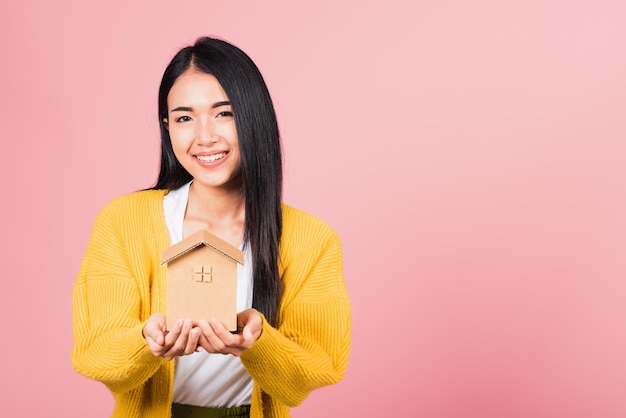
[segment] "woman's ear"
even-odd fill
[[[165,129],[169,131],[169,127],[168,118],[163,118],[163,124],[165,128]]]

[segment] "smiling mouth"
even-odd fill
[[[225,152],[221,152],[223,153],[219,153],[206,156],[202,155],[203,156],[198,155],[194,157],[203,162],[213,162],[221,159],[225,157],[227,153]]]

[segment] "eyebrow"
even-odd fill
[[[230,106],[231,104],[231,102],[229,101],[219,101],[221,102],[217,102],[212,105],[212,108],[217,108],[223,106]]]
[[[184,106],[180,106],[171,110],[170,112],[191,112],[194,110],[190,107]],[[229,106],[231,105],[230,101],[221,101],[213,104],[211,107],[213,109],[223,106]]]

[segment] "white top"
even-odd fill
[[[173,394],[173,401],[177,403],[207,407],[228,407],[246,405],[250,404],[253,384],[252,379],[243,366],[239,357],[231,355],[211,354],[204,352],[199,352],[188,355],[177,357],[175,361],[175,370]],[[190,182],[178,189],[170,191],[165,195],[163,203],[165,219],[172,246],[183,239],[183,224],[188,198]],[[252,272],[252,258],[248,245],[244,249],[244,267],[238,264],[237,277],[237,312],[244,311],[252,306],[252,291],[253,287]]]

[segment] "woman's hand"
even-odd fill
[[[198,346],[198,342],[202,334],[201,330],[197,327],[193,327],[191,319],[179,320],[171,330],[166,331],[166,319],[164,315],[160,314],[153,314],[148,320],[145,325],[142,332],[151,352],[156,356],[162,357],[167,360],[170,360],[177,356],[186,355],[195,352]]]
[[[262,320],[259,312],[254,309],[248,309],[241,312],[237,315],[237,321],[238,333],[234,334],[225,329],[219,321],[215,320],[208,322],[203,320],[199,321],[199,327],[202,332],[198,342],[199,349],[203,349],[210,353],[232,354],[239,357],[243,351],[252,347],[261,334],[262,330]]]

